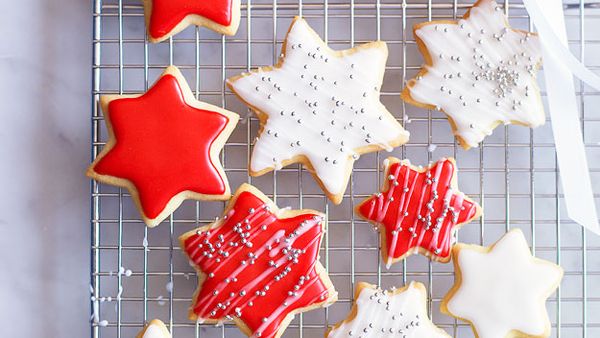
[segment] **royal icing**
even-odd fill
[[[550,324],[544,303],[560,282],[563,272],[559,266],[532,256],[523,233],[517,228],[505,234],[498,242],[488,249],[473,245],[460,245],[455,249],[454,260],[457,277],[455,285],[444,299],[442,305],[450,315],[469,321],[480,338],[500,338],[513,337],[512,331],[516,330],[530,337],[547,337],[550,333]]]
[[[387,48],[383,42],[372,42],[351,50],[337,52],[330,49],[309,26],[303,19],[295,18],[286,38],[284,54],[276,68],[263,69],[228,80],[228,84],[234,92],[257,111],[262,123],[262,131],[255,142],[250,165],[251,173],[262,173],[295,162],[308,160],[317,178],[331,195],[342,195],[347,185],[351,166],[361,153],[383,149],[390,150],[408,140],[408,134],[379,101],[380,91],[387,55]]]
[[[470,221],[480,213],[480,207],[455,188],[456,168],[454,161],[450,159],[443,159],[423,170],[412,167],[408,161],[400,161],[394,158],[389,158],[385,173],[386,182],[382,191],[362,202],[357,208],[359,215],[379,226],[385,245],[382,251],[388,267],[393,263],[415,252],[422,252],[436,260],[448,262],[454,238],[453,234],[459,226]]]
[[[324,229],[324,215],[311,212],[285,211],[282,218],[282,211],[250,185],[242,185],[224,215],[223,219],[209,226],[182,236],[182,246],[192,263],[201,273],[203,277],[191,310],[199,321],[218,322],[228,320],[241,321],[252,333],[252,337],[278,337],[287,325],[286,318],[309,307],[325,305],[335,300],[336,293],[322,266],[318,261],[318,253]],[[285,212],[294,215],[286,219]]]
[[[225,116],[217,106],[214,111],[196,108],[186,101],[184,92],[191,92],[186,83],[179,80],[180,72],[171,66],[160,78],[153,87],[144,94],[136,97],[127,97],[115,96],[104,106],[107,123],[111,132],[111,140],[87,172],[93,177],[111,184],[114,179],[126,180],[135,188],[132,195],[139,200],[140,210],[150,224],[157,224],[161,220],[156,220],[166,208],[180,193],[189,192],[202,195],[207,198],[222,199],[229,194],[228,184],[217,158],[219,150],[214,145],[217,138],[221,144],[229,135],[237,120],[237,115],[230,113]]]
[[[148,32],[151,38],[155,40],[163,40],[171,34],[181,22],[190,16],[201,17],[217,25],[226,27],[232,25],[236,18],[237,12],[240,8],[233,8],[240,2],[238,0],[144,0],[149,9]]]
[[[530,33],[511,29],[507,23],[507,19],[496,3],[490,0],[479,0],[463,19],[450,23],[446,21],[425,23],[415,30],[416,37],[424,46],[431,62],[423,67],[417,78],[410,81],[402,97],[409,93],[410,98],[418,103],[430,105],[445,112],[453,122],[453,128],[464,148],[475,147],[487,136],[491,134],[498,123],[515,123],[533,127],[544,124],[545,118],[541,99],[535,76],[541,61],[541,48],[537,36]]]
[[[146,327],[143,332],[143,335],[139,338],[171,338],[171,336],[168,331],[164,325],[161,321],[155,319],[150,322]]]
[[[356,316],[352,319],[348,319],[335,326],[328,334],[326,338],[344,338],[351,337],[374,338],[450,338],[448,334],[434,325],[428,317],[426,306],[426,295],[425,288],[421,283],[411,282],[408,286],[400,290],[381,290],[372,285],[365,283],[359,283],[360,293],[355,302],[353,312]]]

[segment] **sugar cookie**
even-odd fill
[[[478,338],[514,338],[519,337],[540,338],[550,336],[551,327],[545,304],[547,298],[556,290],[563,276],[563,271],[561,267],[550,262],[536,258],[531,253],[526,240],[520,229],[514,229],[505,234],[500,240],[490,247],[484,247],[459,243],[454,247],[452,255],[455,268],[455,284],[444,298],[441,307],[442,312],[470,323]]]
[[[479,0],[467,13],[462,20],[456,21],[445,20],[422,23],[414,26],[414,34],[419,48],[425,59],[425,63],[415,79],[410,80],[402,93],[402,98],[407,102],[417,106],[429,109],[439,109],[447,115],[455,135],[464,149],[474,147],[493,131],[496,125],[513,123],[534,128],[545,123],[545,117],[539,89],[536,80],[536,73],[541,64],[541,47],[538,37],[533,33],[512,29],[500,7],[493,0]]]
[[[154,319],[148,323],[145,327],[135,338],[171,338],[171,335],[166,327],[163,322],[157,319]]]
[[[381,251],[388,268],[394,263],[403,259],[413,253],[418,252],[436,261],[449,262],[451,249],[454,242],[454,234],[459,227],[481,215],[481,207],[458,190],[456,165],[453,158],[442,159],[426,168],[412,166],[408,160],[401,161],[391,157],[386,160],[384,185],[379,193],[365,200],[356,207],[357,214],[379,227],[382,246]]]
[[[144,4],[144,12],[148,36],[150,41],[155,43],[163,41],[185,29],[188,25],[204,26],[218,33],[226,35],[234,35],[239,27],[240,17],[240,0],[143,0]]]
[[[319,248],[327,224],[324,215],[316,211],[280,209],[256,188],[245,183],[238,190],[229,203],[221,219],[212,224],[187,233],[180,237],[181,246],[199,275],[199,287],[194,296],[194,301],[190,311],[190,318],[201,322],[214,323],[232,320],[247,336],[269,338],[281,336],[295,314],[331,304],[337,299],[337,294],[324,268],[318,260]]]
[[[390,290],[382,290],[369,283],[359,282],[355,294],[355,302],[347,319],[337,324],[325,334],[325,338],[344,338],[351,337],[374,338],[451,338],[445,331],[435,326],[428,317],[426,304],[427,300],[426,287],[421,283],[415,281],[400,289]]]
[[[151,227],[160,223],[186,199],[207,200],[227,200],[231,195],[227,178],[218,158],[219,153],[238,121],[238,115],[218,107],[197,101],[179,70],[170,65],[147,93],[136,95],[105,95],[99,99],[105,117],[109,138],[105,146],[88,169],[86,175],[103,183],[124,187],[128,189],[146,224]]]
[[[386,44],[381,41],[368,43],[348,50],[334,51],[328,47],[303,19],[296,17],[292,23],[282,49],[282,55],[277,65],[263,68],[231,78],[226,82],[232,91],[252,108],[258,116],[261,127],[253,149],[249,170],[251,176],[258,176],[293,163],[302,163],[313,175],[327,195],[335,204],[340,204],[346,189],[354,162],[361,154],[383,149],[388,150],[407,142],[409,135],[380,102],[379,97],[388,53]]]

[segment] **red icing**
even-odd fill
[[[232,19],[232,0],[152,0],[152,11],[150,19],[149,33],[152,37],[159,38],[169,34],[187,15],[194,14],[201,16],[223,26],[230,26]]]
[[[445,159],[439,161],[425,172],[420,173],[399,162],[390,165],[386,173],[389,185],[389,189],[364,201],[359,207],[359,213],[366,219],[383,225],[381,231],[385,231],[387,252],[390,260],[401,257],[419,247],[423,248],[438,257],[447,258],[450,254],[453,239],[452,235],[457,225],[468,222],[476,216],[478,205],[465,199],[463,194],[450,188],[452,179],[455,173],[455,166],[452,161]]]
[[[114,146],[94,167],[95,173],[126,179],[133,183],[139,194],[140,203],[144,213],[149,218],[156,218],[175,195],[186,190],[209,195],[222,195],[226,190],[226,184],[212,162],[209,154],[212,144],[229,122],[228,118],[220,113],[194,108],[186,103],[179,83],[173,75],[164,75],[148,92],[137,98],[124,98],[111,101],[108,106],[107,118],[110,120],[116,141]]]
[[[302,214],[291,218],[279,219],[269,210],[262,200],[250,192],[244,191],[237,198],[233,207],[226,216],[222,225],[207,232],[198,232],[185,240],[184,249],[189,259],[207,276],[194,300],[193,311],[199,317],[205,319],[230,319],[238,316],[257,337],[274,337],[285,317],[294,310],[323,302],[328,296],[328,289],[315,270],[315,264],[318,264],[318,252],[323,233],[321,216],[312,214]],[[297,261],[292,260],[295,252],[302,252],[296,257]],[[281,275],[287,268],[291,269],[285,275]],[[289,292],[297,292],[291,296]],[[280,277],[278,282],[276,276]]]

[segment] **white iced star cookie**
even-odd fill
[[[414,25],[414,35],[418,46],[425,59],[425,63],[415,79],[408,81],[401,97],[407,102],[422,108],[441,110],[447,115],[455,135],[464,149],[475,147],[500,124],[517,124],[533,128],[544,124],[545,120],[544,110],[536,80],[536,74],[541,64],[541,47],[538,37],[533,33],[512,29],[500,7],[493,0],[480,0],[458,21],[433,21]]]
[[[505,234],[499,241],[489,247],[484,247],[459,243],[453,248],[453,258],[455,270],[455,284],[444,298],[441,307],[442,312],[470,323],[478,338],[511,338],[522,337],[538,338],[550,336],[551,327],[545,305],[546,300],[559,285],[564,272],[561,267],[550,262],[533,257],[521,230],[515,229]]]
[[[392,290],[382,290],[371,284],[362,282],[357,285],[355,297],[356,300],[347,319],[337,324],[324,335],[328,338],[343,338],[352,337],[375,338],[450,338],[447,333],[434,325],[428,317],[426,305],[426,287],[421,283],[415,281],[400,289]]]
[[[292,23],[282,48],[282,55],[277,65],[263,68],[228,79],[227,83],[231,90],[256,112],[261,124],[259,135],[255,142],[248,172],[254,177],[293,163],[303,163],[313,175],[331,200],[337,204],[341,202],[354,162],[361,154],[384,149],[390,151],[395,147],[407,142],[409,135],[382,104],[379,98],[388,52],[386,44],[381,41],[371,42],[348,50],[334,51],[328,47],[303,19],[296,17]]]
[[[148,323],[145,327],[135,338],[171,338],[171,335],[167,329],[163,322],[157,319],[154,319]]]

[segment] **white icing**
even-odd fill
[[[342,323],[342,325],[330,331],[328,338],[345,338],[349,337],[378,338],[390,338],[394,337],[405,338],[449,338],[450,336],[435,326],[428,318],[425,303],[426,297],[422,289],[417,288],[416,283],[412,282],[406,290],[397,294],[391,292],[366,287],[362,289],[355,303],[358,308],[356,317],[351,321]]]
[[[229,83],[235,92],[248,103],[269,117],[254,146],[250,167],[255,173],[270,168],[280,169],[282,162],[299,155],[306,156],[327,191],[333,194],[341,194],[345,189],[348,177],[345,173],[353,160],[359,158],[356,149],[374,144],[382,149],[392,150],[392,142],[409,135],[392,117],[378,99],[388,50],[381,44],[361,48],[342,57],[337,57],[333,52],[302,19],[296,19],[287,36],[285,56],[281,67],[270,71],[259,70]]]
[[[472,322],[479,338],[505,338],[511,330],[518,330],[528,335],[537,336],[543,334],[549,321],[543,304],[550,291],[554,290],[562,277],[562,269],[558,266],[532,257],[526,239],[520,230],[512,230],[503,236],[489,253],[465,248],[461,249],[458,260],[462,276],[460,287],[448,302],[447,307],[452,314]]]
[[[506,17],[494,1],[483,0],[471,9],[469,18],[459,20],[457,24],[428,24],[417,30],[416,35],[423,41],[431,56],[433,66],[425,66],[427,73],[417,78],[409,88],[411,96],[416,101],[433,105],[441,109],[455,122],[456,132],[470,147],[476,147],[486,136],[491,134],[497,121],[507,124],[513,121],[531,127],[537,127],[545,122],[543,108],[535,77],[537,67],[541,61],[541,49],[538,37],[525,32],[512,31],[506,24]]]
[[[172,338],[168,335],[164,334],[164,330],[160,326],[153,323],[146,328],[146,329],[142,338]]]

